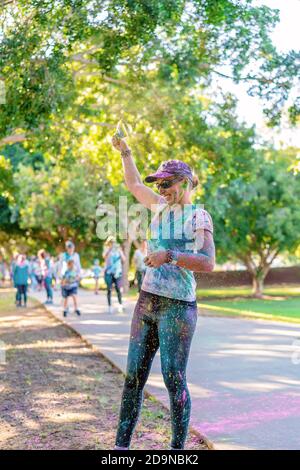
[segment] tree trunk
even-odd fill
[[[264,278],[262,278],[259,276],[257,277],[253,276],[252,284],[253,286],[253,294],[255,298],[262,298],[263,296]]]
[[[258,298],[262,298],[263,296],[264,283],[266,276],[270,269],[270,265],[267,263],[263,265],[265,266],[261,266],[255,270],[255,272],[251,275],[253,276],[252,280],[253,286],[253,293],[254,297]]]
[[[277,246],[275,250],[272,254],[269,247],[266,255],[260,250],[260,262],[258,266],[256,266],[254,261],[252,257],[251,258],[251,253],[241,254],[239,258],[245,265],[248,271],[252,277],[252,282],[253,290],[252,292],[254,297],[258,298],[262,298],[263,294],[264,282],[274,260],[280,251]]]

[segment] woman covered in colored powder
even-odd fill
[[[144,260],[147,267],[140,294],[135,308],[132,321],[126,373],[115,445],[115,450],[129,449],[132,437],[139,415],[143,399],[143,392],[156,351],[160,348],[162,374],[169,394],[172,426],[171,450],[184,449],[190,417],[191,401],[186,380],[186,369],[192,338],[195,330],[197,319],[196,286],[193,272],[214,270],[215,250],[213,236],[213,223],[210,214],[198,205],[192,204],[191,200],[192,192],[198,181],[187,164],[178,160],[169,160],[160,165],[157,171],[145,179],[146,183],[156,182],[159,195],[143,183],[126,142],[118,136],[114,136],[112,140],[113,146],[121,152],[126,186],[137,200],[153,212],[150,228],[151,234],[148,240],[148,254]]]

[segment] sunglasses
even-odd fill
[[[183,178],[181,177],[177,177],[172,179],[163,181],[160,183],[156,183],[156,188],[159,189],[167,189],[174,185],[177,182],[181,181]]]

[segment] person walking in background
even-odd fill
[[[53,257],[52,260],[52,273],[54,284],[54,290],[58,290],[60,282],[59,275],[59,270],[60,266],[59,257]]]
[[[71,258],[74,262],[74,268],[76,272],[80,279],[81,277],[81,265],[80,258],[79,254],[75,251],[75,246],[73,242],[69,240],[65,243],[66,250],[65,252],[61,254],[59,264],[59,270],[60,278],[62,278],[67,268],[67,263]]]
[[[94,264],[92,269],[93,275],[95,282],[95,295],[98,295],[99,293],[99,280],[102,270],[102,269],[99,263],[99,259],[95,259],[94,262]]]
[[[122,250],[116,242],[113,236],[109,236],[105,242],[103,255],[105,262],[104,274],[104,278],[107,288],[107,292],[108,310],[110,314],[112,312],[111,299],[112,289],[113,283],[117,293],[119,305],[118,309],[119,313],[123,311],[122,295],[121,291],[122,275],[122,264],[125,260],[125,256]]]
[[[141,290],[142,283],[146,270],[146,266],[144,262],[144,258],[146,257],[147,253],[147,241],[143,240],[140,245],[136,250],[133,257],[133,261],[135,266],[135,277],[137,280],[138,288],[138,292],[142,291]]]
[[[29,265],[29,273],[30,285],[30,289],[32,289],[32,291],[36,291],[38,285],[35,274],[35,268],[36,258],[33,256],[31,256],[28,261]]]
[[[4,259],[0,254],[0,287],[5,285],[6,269],[6,264]]]
[[[37,288],[38,291],[41,291],[43,287],[43,275],[41,263],[39,257],[37,256],[34,261],[33,264],[33,272],[36,280]]]
[[[10,284],[11,287],[15,287],[14,280],[14,270],[17,262],[18,254],[15,254],[11,259],[9,266],[9,270]]]
[[[21,308],[22,304],[22,296],[23,298],[23,306],[26,307],[27,305],[27,288],[29,276],[29,265],[24,254],[20,254],[17,259],[17,261],[13,269],[13,275],[14,285],[17,289],[16,298],[16,306]]]
[[[61,282],[62,294],[63,300],[64,298],[63,305],[63,316],[66,317],[68,313],[68,298],[71,297],[73,301],[75,312],[79,317],[81,313],[78,308],[77,299],[77,293],[78,285],[80,278],[76,269],[74,261],[71,257],[67,262],[67,267],[64,273]]]
[[[46,290],[47,300],[46,298],[45,304],[53,304],[52,278],[52,269],[50,256],[48,255],[44,249],[40,249],[38,253],[38,256],[41,269],[44,286]]]
[[[70,240],[65,242],[66,251],[61,254],[59,261],[59,266],[58,270],[61,281],[61,286],[65,285],[70,284],[65,275],[68,269],[68,265],[69,261],[73,261],[72,271],[72,275],[69,275],[70,279],[74,278],[74,272],[76,275],[76,281],[73,282],[73,289],[74,289],[72,294],[67,295],[68,288],[61,291],[64,299],[64,305],[67,305],[67,297],[72,296],[73,298],[75,310],[78,315],[81,313],[78,307],[78,299],[77,295],[78,291],[78,287],[81,279],[81,265],[80,258],[79,254],[75,251],[75,247],[74,243]],[[64,306],[64,316],[68,315],[67,314],[67,310]]]

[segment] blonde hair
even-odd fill
[[[199,178],[195,175],[193,175],[193,179],[191,181],[188,177],[186,180],[187,180],[187,190],[190,191],[194,190],[197,186],[199,182]]]
[[[199,183],[199,179],[197,175],[193,175],[192,185],[192,189],[195,189]]]
[[[112,242],[113,243],[117,242],[116,241],[115,237],[111,236],[108,236],[107,240],[104,242],[104,245],[107,245]]]

